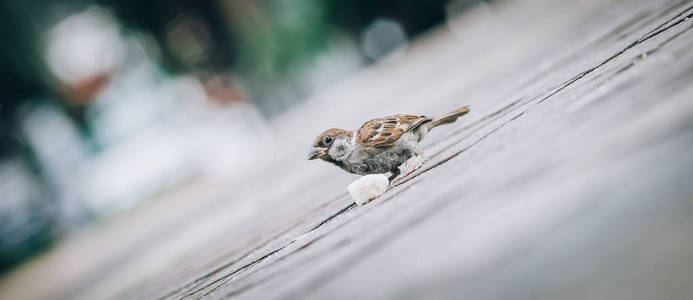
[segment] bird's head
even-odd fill
[[[353,137],[353,132],[348,130],[332,128],[325,131],[318,136],[314,142],[308,155],[308,160],[321,159],[327,161],[343,161],[353,150],[353,146],[351,141]]]

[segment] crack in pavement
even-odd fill
[[[203,294],[208,295],[219,287],[231,280],[224,280],[263,261],[274,254],[284,249],[298,240],[294,239],[284,245],[255,260],[244,265],[228,274],[225,275],[201,287],[198,285],[189,289],[183,296],[178,298],[184,298],[192,296],[220,282],[225,281],[220,285]],[[195,280],[193,284],[208,278],[226,268],[249,256],[275,239],[268,239],[265,243],[237,259],[218,268],[202,277]],[[351,204],[341,209],[337,212],[331,215],[302,235],[303,236],[312,232],[321,227],[336,217],[356,207],[356,203],[351,203]],[[169,297],[176,293],[181,291],[183,289],[178,289],[177,291],[171,292],[165,296],[161,297],[160,299]],[[278,235],[275,235],[275,238],[289,231],[289,228]],[[305,248],[307,245],[303,245],[301,249]],[[315,241],[311,241],[308,245],[313,243]]]
[[[428,167],[422,168],[422,170],[400,181],[397,185],[405,183],[410,179],[414,178],[426,172],[447,162],[477,144],[509,123],[515,120],[529,111],[535,106],[542,103],[574,83],[623,54],[634,47],[671,28],[685,22],[693,16],[692,13],[683,18],[679,18],[693,8],[693,6],[690,6],[683,11],[650,31],[640,38],[598,64],[586,70],[564,82],[557,87],[553,88],[550,93],[542,97],[538,96],[531,99],[525,103],[531,103],[533,99],[541,98],[541,99],[509,120],[503,123],[472,143],[440,161],[439,161]],[[500,109],[486,116],[479,121],[465,128],[471,127],[491,118],[498,116],[507,111],[518,103],[525,104],[520,102],[522,98],[514,101]],[[653,52],[646,54],[648,55],[655,52],[665,45],[690,29],[690,25],[689,27],[669,38],[655,48]],[[456,145],[453,144],[436,153],[436,155],[441,153]],[[678,18],[679,20],[667,26],[663,26]],[[647,57],[637,56],[641,60]]]

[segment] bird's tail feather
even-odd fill
[[[469,106],[463,106],[444,115],[434,119],[426,124],[429,130],[433,128],[441,125],[453,123],[460,117],[466,114],[470,111]]]

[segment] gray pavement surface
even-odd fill
[[[651,0],[587,1],[509,1],[479,6],[416,40],[403,56],[379,64],[318,93],[304,105],[277,118],[272,125],[277,148],[257,160],[257,167],[231,183],[199,183],[164,201],[155,202],[128,216],[88,232],[5,278],[0,284],[2,299],[191,299],[206,298],[273,299],[690,299],[693,294],[693,50],[693,1]],[[370,118],[396,113],[437,114],[468,104],[473,111],[453,125],[434,130],[424,142],[425,166],[364,207],[354,205],[345,187],[357,178],[327,164],[305,161],[305,153],[315,135],[327,127],[354,128]]]

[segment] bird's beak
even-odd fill
[[[312,148],[308,155],[308,160],[312,160],[320,158],[322,158],[327,155],[326,149],[324,148]]]

